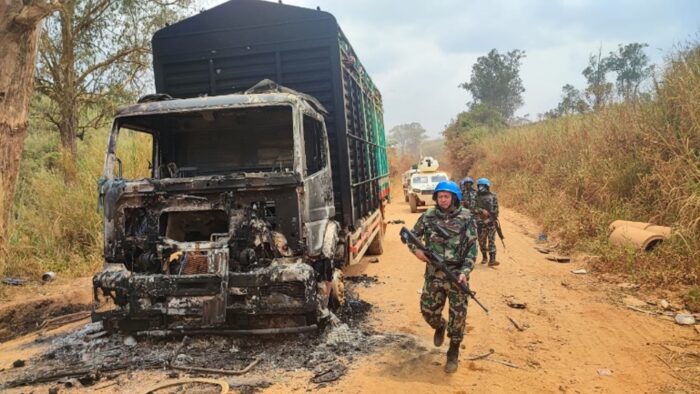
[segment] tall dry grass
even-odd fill
[[[9,276],[34,277],[48,270],[57,271],[69,276],[85,275],[94,272],[102,266],[102,213],[97,211],[97,183],[102,171],[107,135],[107,129],[97,130],[87,135],[83,141],[79,141],[75,165],[64,163],[64,157],[58,150],[57,133],[38,127],[30,131],[21,164],[21,173],[12,214],[6,263],[1,273]],[[149,139],[126,132],[120,138],[119,155],[122,160],[126,177],[132,177],[147,175],[151,149]],[[64,173],[67,168],[76,173],[71,176],[74,182],[66,183]]]
[[[485,154],[472,173],[491,177],[503,203],[528,213],[539,220],[546,231],[555,231],[565,248],[583,250],[604,256],[595,268],[629,275],[648,285],[700,284],[700,48],[696,45],[682,50],[670,57],[650,101],[620,104],[592,114],[566,117],[512,129],[506,132],[481,138],[478,148]],[[607,242],[607,224],[616,219],[639,220],[674,227],[675,236],[652,253],[643,253],[609,246]]]

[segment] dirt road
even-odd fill
[[[675,345],[685,348],[700,348],[700,337],[694,330],[614,305],[619,296],[616,290],[600,283],[590,276],[572,274],[571,270],[586,266],[575,260],[569,264],[553,263],[533,249],[537,229],[529,219],[507,209],[501,215],[508,251],[498,253],[501,265],[494,269],[479,264],[471,277],[471,285],[482,302],[491,309],[488,316],[472,302],[469,307],[467,335],[460,356],[462,360],[458,372],[450,377],[443,372],[445,345],[437,352],[432,346],[432,330],[423,321],[417,308],[424,266],[411,255],[398,238],[399,225],[390,225],[387,232],[385,253],[378,264],[367,264],[351,268],[350,272],[376,275],[387,284],[366,289],[361,297],[377,306],[375,327],[388,332],[397,331],[419,336],[428,350],[421,352],[392,349],[354,369],[337,388],[345,392],[583,392],[661,392],[679,390],[692,392],[700,389],[683,381],[684,377],[670,370],[665,363],[672,355],[661,345]],[[402,219],[412,225],[420,214],[411,214],[406,203],[390,204],[387,220]],[[491,361],[464,361],[465,357],[487,353],[490,348],[496,351],[489,359],[508,361],[519,368],[514,368]],[[685,358],[685,376],[700,375],[699,359]],[[509,296],[526,303],[526,309],[513,309],[506,305],[504,298]],[[507,317],[529,327],[520,333]]]
[[[591,275],[574,275],[571,270],[586,266],[578,260],[565,264],[550,262],[533,249],[537,229],[530,220],[511,211],[504,210],[501,217],[508,250],[499,249],[500,266],[496,270],[479,264],[472,275],[471,286],[492,312],[487,315],[471,302],[459,371],[453,375],[443,373],[446,345],[439,349],[432,347],[432,331],[419,315],[418,303],[424,266],[401,244],[397,235],[401,225],[388,225],[384,253],[377,263],[364,262],[346,269],[346,276],[361,275],[376,276],[379,283],[369,287],[358,287],[361,298],[374,305],[369,323],[376,332],[401,333],[414,338],[417,346],[390,345],[373,354],[354,360],[347,374],[334,383],[320,387],[309,382],[309,371],[278,372],[260,366],[251,374],[269,377],[274,383],[266,392],[289,392],[316,391],[357,393],[372,392],[582,392],[699,392],[700,359],[685,352],[700,350],[700,336],[690,327],[680,327],[669,321],[627,309],[619,305],[622,294],[616,286],[602,284]],[[167,372],[146,371],[120,377],[118,384],[100,391],[137,392],[152,383],[166,378]],[[42,349],[29,345],[34,338],[30,335],[0,345],[0,368],[6,368],[11,360],[37,353]],[[420,214],[410,214],[408,204],[396,202],[388,205],[387,220],[403,219],[410,227]],[[525,309],[513,309],[504,302],[507,297],[527,305]],[[487,358],[475,361],[465,360],[469,356],[487,353],[491,348],[495,352]],[[518,332],[509,317],[526,329]]]

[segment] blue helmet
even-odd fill
[[[484,185],[488,187],[491,187],[491,182],[486,178],[481,178],[477,180],[477,185]]]
[[[462,201],[462,193],[459,187],[455,182],[451,181],[442,181],[437,184],[434,190],[433,196],[433,200],[437,200],[437,192],[444,191],[453,193],[458,201]]]
[[[474,183],[474,181],[472,177],[467,177],[463,179],[462,178],[461,184],[463,185],[467,183]]]

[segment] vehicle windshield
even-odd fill
[[[417,176],[412,178],[412,183],[416,185],[423,184],[427,184],[429,179],[428,176]]]
[[[446,181],[447,179],[447,177],[443,175],[436,175],[431,177],[431,182],[434,183],[438,183],[442,181]]]
[[[136,116],[122,119],[120,123],[120,129],[125,128],[147,132],[153,135],[156,144],[153,173],[156,178],[188,177],[202,175],[214,175],[238,172],[275,172],[292,171],[294,167],[293,116],[291,106],[266,106],[262,107],[239,108],[213,111],[207,110],[193,112],[147,115]]]

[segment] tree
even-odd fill
[[[76,138],[81,138],[86,129],[97,127],[113,113],[114,103],[132,99],[133,92],[140,91],[141,78],[149,67],[151,35],[155,30],[180,17],[180,13],[190,4],[191,0],[148,1],[126,0],[64,0],[63,5],[57,14],[47,20],[41,35],[37,77],[37,90],[50,99],[51,105],[44,115],[58,128],[62,149],[73,158],[76,152]]]
[[[589,107],[583,97],[583,94],[571,84],[567,84],[562,87],[561,101],[557,106],[557,107],[543,114],[543,118],[557,118],[557,117],[570,115],[578,113],[580,114],[588,111]]]
[[[598,110],[604,107],[609,100],[612,90],[612,84],[606,81],[606,75],[608,71],[609,62],[602,56],[602,48],[599,48],[598,55],[591,54],[589,57],[589,65],[581,72],[587,81],[587,86],[585,91],[585,95],[590,105],[594,110]]]
[[[510,119],[518,108],[523,105],[522,93],[525,91],[519,73],[521,61],[525,56],[525,52],[517,49],[501,55],[496,49],[492,49],[486,56],[479,57],[473,66],[469,82],[462,83],[460,86],[471,93],[473,99],[472,106],[483,104],[488,105],[498,110],[506,119]]]
[[[2,270],[7,239],[9,214],[19,170],[19,165],[27,130],[28,109],[33,88],[38,37],[41,21],[60,6],[59,2],[44,1],[12,0],[0,2],[0,271]]]
[[[642,82],[651,76],[654,69],[653,65],[649,65],[649,57],[644,53],[644,49],[648,44],[632,43],[625,45],[620,44],[617,53],[611,51],[607,60],[607,69],[617,73],[616,84],[618,95],[625,100],[630,100],[637,99],[639,95],[639,87]]]
[[[472,105],[468,111],[460,113],[457,118],[451,122],[443,132],[445,139],[445,148],[447,152],[447,157],[452,169],[458,174],[467,175],[475,163],[483,156],[483,152],[478,148],[478,142],[483,136],[493,134],[507,127],[507,122],[500,111],[491,106],[484,104]]]
[[[403,156],[407,155],[418,160],[421,153],[420,150],[421,143],[426,139],[426,131],[420,123],[413,122],[409,124],[404,124],[393,127],[389,132],[389,144],[395,146],[399,155]]]

